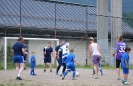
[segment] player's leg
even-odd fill
[[[46,68],[47,58],[45,56],[44,61],[44,72],[46,72]]]
[[[95,74],[94,67],[93,65],[93,71],[92,75],[94,75]]]
[[[67,67],[67,68],[62,77],[62,80],[64,80],[64,79],[68,73],[70,70],[71,72],[70,67]]]
[[[58,76],[58,72],[62,64],[61,63],[61,59],[57,59],[58,65],[57,70],[56,68],[56,73]]]
[[[51,64],[52,61],[50,56],[48,59],[49,66],[50,68],[50,72],[54,72],[52,70],[52,62]]]
[[[76,71],[75,66],[74,64],[71,68],[71,71],[73,71],[72,76],[72,80],[76,80],[75,76],[76,78]]]
[[[118,77],[118,78],[116,79],[121,80],[120,75],[120,64],[121,60],[116,59],[116,69]]]
[[[66,69],[66,63],[63,63],[63,71],[62,72],[64,73]]]
[[[26,70],[26,57],[24,55],[24,70]]]
[[[129,72],[129,68],[125,68],[125,80],[127,80],[123,83],[126,85],[130,85],[131,84],[127,81]]]
[[[103,76],[103,73],[102,68],[100,63],[98,66],[101,73],[101,76]]]

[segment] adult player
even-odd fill
[[[100,48],[98,44],[94,42],[94,38],[92,37],[90,37],[89,40],[91,44],[89,46],[90,54],[90,58],[92,58],[92,60],[94,67],[95,74],[94,77],[96,80],[98,77],[98,72],[99,70],[98,65],[100,62],[101,57],[101,53]]]
[[[62,51],[59,51],[60,52],[58,57],[58,52],[59,48],[64,44],[64,40],[63,42],[62,40],[58,46],[57,45],[55,49],[56,53],[56,57],[58,64],[58,66],[56,70],[56,73],[58,76],[58,72],[60,68],[62,65]]]
[[[114,53],[113,54],[114,58],[116,53],[116,69],[118,77],[118,78],[116,79],[121,80],[120,73],[120,65],[122,56],[125,51],[126,45],[126,44],[127,43],[123,42],[123,38],[122,35],[119,35],[117,39],[118,41],[116,44],[116,49]]]
[[[13,45],[13,47],[12,47],[12,52],[14,54],[14,58],[13,59],[14,59],[14,62],[16,66],[16,70],[18,74],[16,78],[17,80],[22,80],[22,78],[20,77],[21,73],[23,70],[24,69],[24,58],[23,55],[25,54],[24,44],[22,43],[23,42],[23,37],[21,36],[18,38],[18,42],[17,42]],[[19,67],[19,65],[21,66]],[[19,69],[20,68],[20,69]]]
[[[28,56],[28,51],[26,47],[25,48],[24,60],[24,70],[26,70],[26,64]]]
[[[66,69],[66,59],[68,55],[68,50],[67,43],[64,43],[60,48],[58,51],[58,58],[61,50],[62,52],[62,65],[60,69],[61,73],[61,75],[64,74],[64,73]]]
[[[52,62],[51,54],[53,58],[54,57],[53,50],[52,46],[51,48],[51,44],[52,43],[48,42],[48,46],[46,46],[43,50],[43,54],[42,59],[44,59],[44,72],[46,72],[46,64],[49,63],[50,71],[50,72],[54,72],[52,70],[52,65],[51,60]]]

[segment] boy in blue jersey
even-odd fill
[[[72,49],[70,49],[70,53],[67,57],[66,61],[67,69],[62,78],[63,81],[66,76],[68,72],[72,71],[73,72],[72,75],[72,80],[75,80],[76,72],[75,66],[74,63],[75,61],[78,65],[78,63],[75,59],[75,55],[73,54],[74,50]]]
[[[36,63],[35,52],[32,52],[32,55],[30,59],[30,64],[31,70],[30,75],[33,76],[38,75],[34,73],[34,69],[36,65]]]
[[[18,74],[16,78],[18,80],[22,80],[22,78],[20,77],[22,70],[23,72],[24,66],[24,57],[23,57],[25,53],[25,51],[23,42],[23,38],[21,35],[18,39],[18,42],[15,43],[12,48],[12,52],[14,55],[14,59],[13,57],[14,61],[14,62],[16,66],[16,70]]]
[[[127,82],[127,80],[129,72],[129,58],[130,60],[129,54],[131,50],[129,47],[126,47],[125,52],[122,56],[121,62],[122,60],[122,66],[124,77],[122,81],[125,85],[129,85],[130,83]]]

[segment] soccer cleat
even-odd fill
[[[62,76],[62,74],[59,75]]]
[[[16,79],[18,80],[22,80],[22,78],[17,76]]]
[[[116,79],[121,80],[121,78],[119,77]]]
[[[54,71],[50,70],[51,73]]]
[[[95,73],[92,73],[93,76]]]
[[[93,78],[96,79],[99,77],[96,75],[94,75]]]
[[[130,83],[128,83],[127,81],[123,83],[126,85],[130,85]]]
[[[46,70],[43,71],[46,72]]]
[[[26,70],[26,68],[23,69]]]
[[[126,81],[122,80],[122,84],[123,83]]]

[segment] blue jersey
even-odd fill
[[[51,53],[53,52],[53,48],[51,47],[46,47],[43,49],[44,55],[44,57],[51,57]]]
[[[59,44],[58,47],[57,45],[55,49],[56,53],[57,54],[59,49],[60,49],[61,46]],[[62,51],[60,51],[59,56],[61,59],[62,57]]]
[[[122,68],[126,68],[126,66],[125,59],[127,61],[128,67],[129,65],[129,60],[130,58],[128,53],[126,51],[122,56],[122,60],[121,58],[122,64]]]
[[[35,57],[33,54],[30,59],[30,65],[33,69],[36,65],[36,62]]]
[[[21,55],[22,57],[23,54],[22,49],[24,48],[24,44],[20,42],[16,42],[13,46],[12,48],[14,51],[14,55]]]
[[[67,57],[66,61],[66,65],[69,66],[74,66],[74,62],[75,56],[73,53],[70,53]]]

